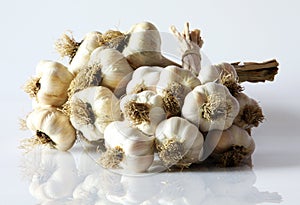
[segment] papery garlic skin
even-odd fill
[[[100,32],[94,31],[95,32],[90,32],[86,34],[76,53],[71,62],[69,66],[69,70],[75,75],[79,72],[79,70],[83,68],[88,64],[90,57],[91,53],[98,47],[101,46],[102,42],[101,43],[102,35]]]
[[[227,88],[223,85],[212,82],[195,87],[186,97],[182,109],[182,116],[186,119],[193,123],[197,126],[199,126],[200,131],[205,132],[216,129],[223,130],[229,128],[232,124],[239,111],[239,105],[237,100],[232,96]]]
[[[161,51],[161,39],[160,34],[156,27],[152,23],[148,22],[141,22],[133,25],[127,33],[128,38],[127,41],[128,41],[127,45],[122,52],[127,59],[130,64],[133,68],[137,68],[141,66],[158,66],[165,67],[169,65],[175,65],[175,63],[169,60],[162,56]]]
[[[122,53],[114,49],[108,48],[98,47],[100,48],[95,49],[91,55],[90,60],[88,64],[91,66],[101,66],[102,80],[101,85],[107,87],[113,91],[119,97],[125,93],[126,85],[130,81],[132,74],[133,70]]]
[[[70,73],[66,67],[60,63],[52,61],[43,60],[38,63],[36,70],[36,75],[40,77],[39,84],[40,87],[37,93],[36,99],[38,103],[46,105],[60,106],[66,102],[68,97],[67,91],[71,81],[74,77],[72,73]]]
[[[256,127],[263,121],[264,117],[262,110],[257,101],[256,101],[245,94],[243,93],[239,93],[236,97],[236,98],[239,103],[240,110],[233,123],[238,126],[244,129],[250,129],[254,127]]]
[[[199,162],[203,152],[202,148],[204,139],[202,134],[195,125],[184,119],[180,117],[172,117],[163,121],[158,125],[155,133],[156,141],[156,145],[158,148],[159,154],[163,161],[165,161],[169,165],[188,165],[192,163]],[[164,149],[168,147],[170,142],[173,143],[179,143],[180,153],[171,152],[174,150],[164,150]],[[178,159],[171,159],[175,156],[161,156],[163,150],[168,155],[178,155],[179,153]],[[168,162],[171,161],[171,164]]]
[[[202,82],[200,83],[205,84],[209,82],[213,82],[220,78],[219,70],[218,70],[215,65],[208,65],[206,66],[202,66],[198,76],[198,79]]]
[[[160,74],[163,70],[163,68],[158,66],[142,66],[138,68],[133,72],[132,78],[128,83],[126,89],[126,93],[129,94],[137,93],[146,90],[150,90],[155,91],[156,85],[157,84],[159,80]]]
[[[76,139],[76,132],[74,128],[70,122],[68,116],[59,111],[55,108],[51,107],[45,108],[38,108],[29,114],[26,120],[26,125],[36,136],[38,132],[42,132],[50,138],[52,142],[51,145],[57,149],[63,151],[70,149],[73,145]]]
[[[123,150],[123,155],[120,161],[120,166],[130,171],[139,172],[145,172],[151,165],[154,159],[154,145],[153,147],[154,140],[154,136],[149,136],[145,134],[136,128],[132,127],[125,121],[116,121],[109,124],[105,130],[104,135],[105,142],[105,146],[109,149],[113,149],[117,148]]]
[[[122,98],[120,102],[120,107],[122,112],[125,118],[132,126],[137,128],[143,132],[148,135],[154,135],[156,127],[160,122],[166,118],[166,114],[163,108],[163,104],[162,97],[158,95],[152,91],[144,91],[137,94],[126,95]],[[139,110],[134,110],[134,105],[136,105],[142,108]],[[139,115],[136,120],[134,118],[136,114]],[[142,112],[142,116],[141,120],[139,117]]]
[[[251,155],[255,149],[255,144],[253,139],[247,131],[233,124],[229,129],[223,131],[217,130],[213,130],[209,132],[206,138],[207,142],[207,146],[211,149],[205,149],[208,150],[213,150],[211,156],[219,163],[223,166],[239,166],[245,163],[251,165]]]
[[[105,129],[108,124],[114,121],[122,119],[121,114],[119,107],[119,101],[116,97],[108,88],[101,86],[96,86],[87,88],[74,94],[69,101],[71,112],[70,116],[70,120],[72,124],[77,130],[81,131],[83,135],[87,140],[92,141],[96,141],[103,138],[103,134]]]
[[[198,77],[202,84],[205,84],[209,82],[213,82],[217,80],[222,78],[222,77],[227,75],[231,75],[231,77],[230,78],[235,81],[238,77],[237,73],[235,69],[231,64],[227,63],[221,63],[219,64],[207,66],[203,66],[200,71]]]

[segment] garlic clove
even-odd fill
[[[232,124],[234,119],[237,115],[239,110],[239,105],[237,100],[232,96],[227,88],[223,85],[212,82],[195,87],[186,97],[182,109],[182,116],[186,119],[198,126],[201,131],[206,132],[214,129],[223,130],[229,128]]]
[[[80,44],[77,51],[72,60],[69,67],[70,72],[72,72],[75,76],[79,71],[79,70],[83,68],[87,65],[90,58],[91,53],[98,47],[102,45],[102,35],[100,32],[94,31],[95,32],[90,32],[86,34],[83,40]]]
[[[75,142],[76,136],[75,130],[71,124],[68,117],[61,112],[56,109],[57,108],[49,107],[47,108],[38,108],[29,114],[26,120],[26,124],[29,129],[35,134],[34,142],[37,144],[46,144],[59,150],[65,151],[71,148]]]
[[[103,138],[103,134],[105,129],[108,124],[116,120],[122,120],[121,113],[119,107],[119,100],[115,96],[108,88],[101,86],[95,87],[90,87],[78,92],[73,95],[69,101],[70,105],[70,120],[72,124],[77,130],[81,131],[83,135],[87,140],[91,141],[95,141]]]
[[[202,148],[204,139],[202,134],[195,125],[184,119],[180,117],[172,117],[168,119],[163,121],[158,125],[155,133],[156,141],[156,145],[158,150],[159,156],[164,163],[168,166],[176,165],[185,167],[193,163],[199,162],[203,152]]]

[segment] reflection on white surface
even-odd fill
[[[256,181],[256,175],[251,169],[243,168],[231,170],[225,169],[214,170],[203,168],[192,169],[184,172],[166,172],[145,176],[136,176],[136,177],[117,174],[98,166],[91,157],[79,149],[75,149],[71,152],[61,152],[54,150],[38,148],[22,156],[22,172],[30,181],[29,191],[35,197],[40,204],[82,204],[87,205],[98,204],[139,204],[148,205],[155,204],[168,205],[221,204],[229,204],[250,205],[259,204],[264,202],[273,203],[281,203],[281,196],[275,192],[260,192],[254,185]]]

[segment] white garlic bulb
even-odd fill
[[[125,121],[116,121],[109,124],[105,130],[104,134],[105,144],[107,151],[101,156],[100,162],[104,167],[111,168],[115,168],[120,166],[130,171],[139,172],[145,172],[151,165],[154,159],[154,137],[145,134],[136,128],[132,127]]]
[[[68,96],[67,91],[71,81],[74,77],[68,70],[65,66],[57,62],[51,61],[41,60],[38,64],[36,68],[36,77],[32,78],[25,84],[24,89],[33,99],[34,101],[42,106],[46,105],[55,106],[59,107],[67,101]]]
[[[263,121],[264,117],[262,110],[257,101],[249,97],[245,94],[243,93],[239,93],[236,97],[237,101],[238,99],[240,109],[239,112],[234,121],[234,124],[244,129],[252,129],[250,128],[256,127]]]
[[[118,51],[114,49],[101,47],[96,49],[95,49],[91,55],[91,58],[89,62],[89,66],[96,66],[101,67],[102,79],[101,85],[109,88],[119,97],[125,93],[126,85],[130,80],[132,75],[133,69],[131,68],[123,54]]]
[[[163,97],[164,107],[169,116],[175,116],[180,114],[181,110],[184,100],[185,96],[193,89],[197,86],[201,84],[199,79],[193,75],[190,70],[186,70],[176,66],[168,66],[162,70],[160,74],[159,80],[156,85],[156,92]]]
[[[92,141],[96,141],[103,138],[103,134],[105,129],[108,124],[114,121],[122,119],[120,110],[119,105],[119,100],[115,96],[108,88],[101,86],[87,88],[74,94],[69,101],[70,107],[70,120],[72,124],[77,130],[81,131],[83,135],[87,140]]]
[[[137,68],[141,66],[158,66],[165,67],[169,65],[177,65],[177,64],[166,58],[161,54],[161,39],[160,34],[156,27],[152,23],[148,22],[143,22],[133,25],[127,33],[127,38],[126,40],[127,46],[121,51],[127,59],[130,64],[133,68]]]
[[[211,155],[211,159],[209,157],[208,160],[209,160],[213,159],[216,164],[227,167],[228,166],[240,166],[245,163],[246,164],[251,165],[251,155],[254,151],[255,145],[254,141],[247,131],[233,124],[229,129],[222,131],[218,130],[214,130],[210,131],[206,137],[207,145],[210,149],[206,148],[206,150],[213,150]]]
[[[74,56],[71,60],[69,67],[70,72],[71,72],[76,75],[79,71],[81,69],[87,66],[88,62],[89,62],[91,53],[98,47],[102,45],[102,35],[100,32],[94,31],[95,32],[90,32],[86,34],[83,40],[77,50],[75,55]]]
[[[172,165],[187,166],[192,163],[199,162],[203,152],[202,145],[203,147],[203,136],[196,126],[188,121],[180,117],[172,117],[163,121],[158,125],[155,133],[156,141],[156,145],[158,150],[159,156],[164,163],[169,166]]]
[[[166,118],[166,114],[163,108],[163,102],[161,97],[152,91],[144,91],[137,94],[133,94],[124,96],[121,100],[120,104],[121,110],[124,114],[125,119],[129,122],[132,126],[137,128],[146,134],[151,135],[155,133],[156,126],[163,120]]]
[[[202,132],[206,132],[214,129],[223,130],[229,128],[232,124],[234,119],[237,115],[239,111],[239,105],[236,99],[231,95],[229,91],[224,85],[211,82],[196,87],[186,96],[182,110],[182,116],[199,127]]]
[[[221,63],[221,64],[206,66],[202,67],[198,76],[202,84],[206,84],[205,83],[217,81],[226,86],[229,90],[232,95],[235,96],[243,90],[244,89],[240,86],[237,73],[235,69],[231,64],[227,63]]]
[[[205,65],[207,66],[202,66],[199,72],[198,78],[202,84],[205,84],[209,82],[213,82],[219,79],[220,76],[219,71],[216,67],[215,65]]]
[[[33,142],[37,144],[46,144],[59,150],[65,151],[71,148],[75,142],[76,136],[75,130],[71,124],[68,117],[60,111],[55,108],[51,107],[45,108],[38,108],[29,114],[26,120],[26,124],[29,129],[34,133],[35,137]]]
[[[156,91],[156,85],[159,80],[160,76],[160,72],[161,73],[163,69],[162,67],[154,66],[142,66],[138,68],[133,72],[132,78],[128,83],[126,89],[126,93],[129,94],[138,93],[145,90],[149,90]]]

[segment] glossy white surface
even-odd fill
[[[38,1],[33,0],[23,1],[12,0],[1,6],[0,18],[1,26],[1,68],[0,93],[2,93],[0,111],[1,134],[2,146],[0,150],[1,177],[0,194],[0,204],[148,204],[272,204],[277,203],[290,205],[299,203],[300,175],[300,146],[299,125],[300,120],[299,63],[300,28],[299,30],[300,6],[297,0],[281,1],[261,0],[243,1],[234,0],[220,1],[161,1],[155,0],[143,4],[139,1],[109,1],[104,3],[94,0],[89,1],[81,0],[75,2],[70,0]],[[213,63],[241,61],[260,61],[276,58],[280,64],[280,70],[275,82],[263,84],[245,84],[246,93],[261,102],[266,118],[265,122],[253,132],[256,145],[253,162],[254,166],[252,170],[207,170],[203,168],[197,171],[189,172],[163,173],[142,177],[130,177],[114,174],[96,165],[83,151],[79,144],[67,153],[53,151],[38,151],[34,154],[24,155],[18,148],[20,139],[31,136],[30,132],[19,131],[18,119],[23,117],[32,109],[29,97],[21,91],[20,87],[35,71],[35,67],[39,60],[44,59],[59,60],[59,56],[54,52],[53,43],[67,29],[74,31],[74,36],[79,39],[86,33],[93,30],[104,30],[118,28],[125,31],[133,24],[144,20],[151,21],[162,31],[168,32],[168,28],[172,23],[181,30],[183,23],[188,20],[193,28],[200,28],[205,42],[203,51]]]

